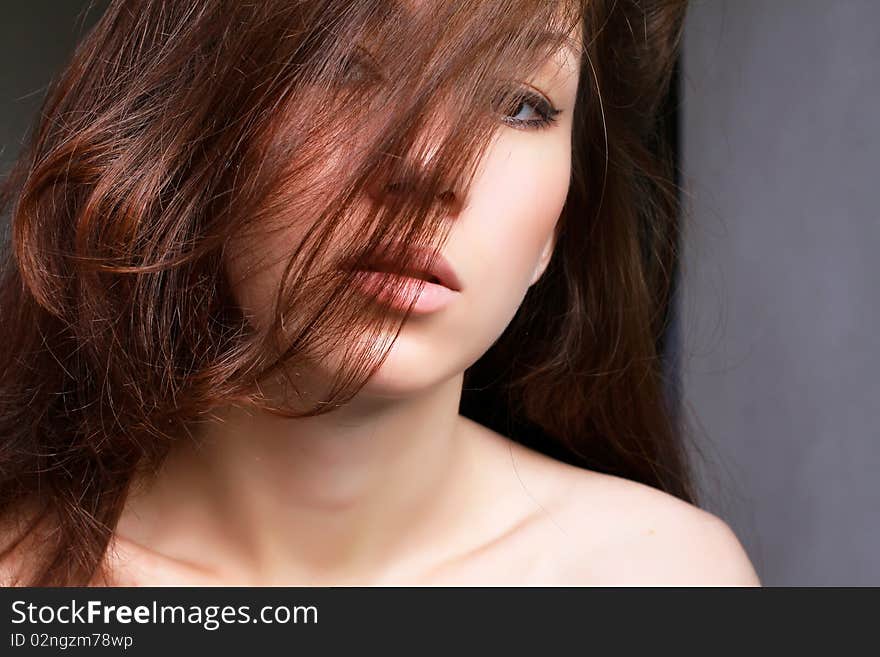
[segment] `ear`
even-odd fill
[[[532,277],[529,284],[530,287],[540,279],[547,267],[549,263],[555,248],[556,238],[556,230],[552,230],[542,249],[541,254],[537,263]]]

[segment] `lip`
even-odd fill
[[[403,311],[412,305],[411,312],[418,314],[425,314],[438,311],[452,303],[461,292],[462,284],[455,270],[446,258],[429,249],[406,247],[404,253],[412,263],[412,271],[437,279],[433,281],[406,274],[380,251],[367,265],[357,265],[361,257],[356,257],[348,269],[356,269],[356,274],[354,282],[359,290],[384,305]],[[400,278],[405,279],[401,292],[396,299],[388,292],[396,284],[400,284]]]

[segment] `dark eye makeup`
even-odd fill
[[[513,127],[524,129],[540,129],[548,127],[556,123],[557,117],[562,111],[554,106],[544,95],[530,88],[522,88],[514,93],[507,103],[507,107],[500,112],[502,121]]]

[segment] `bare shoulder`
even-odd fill
[[[638,482],[569,465],[512,441],[484,428],[472,427],[473,432],[481,433],[486,442],[507,451],[516,470],[517,485],[526,491],[537,509],[529,534],[536,548],[548,556],[540,570],[539,583],[558,585],[679,585],[760,586],[760,581],[742,545],[733,531],[722,519],[672,495]]]
[[[744,548],[732,529],[720,518],[670,494],[640,483],[614,476],[588,471],[568,474],[574,481],[565,500],[559,502],[557,522],[568,529],[568,544],[561,552],[559,574],[573,584],[688,586],[760,586],[760,581]]]

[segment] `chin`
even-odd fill
[[[404,325],[380,367],[362,389],[361,394],[369,397],[400,398],[415,395],[459,377],[487,351],[503,332],[517,307],[512,303],[510,308],[496,309],[486,314],[497,321],[480,324],[465,320],[469,313],[455,313],[445,317],[419,318]],[[387,349],[387,343],[383,337],[383,344]]]
[[[437,386],[462,373],[469,364],[466,355],[461,352],[461,346],[454,350],[455,344],[421,339],[411,335],[404,328],[376,373],[367,381],[360,394],[372,397],[399,398],[415,395]]]

